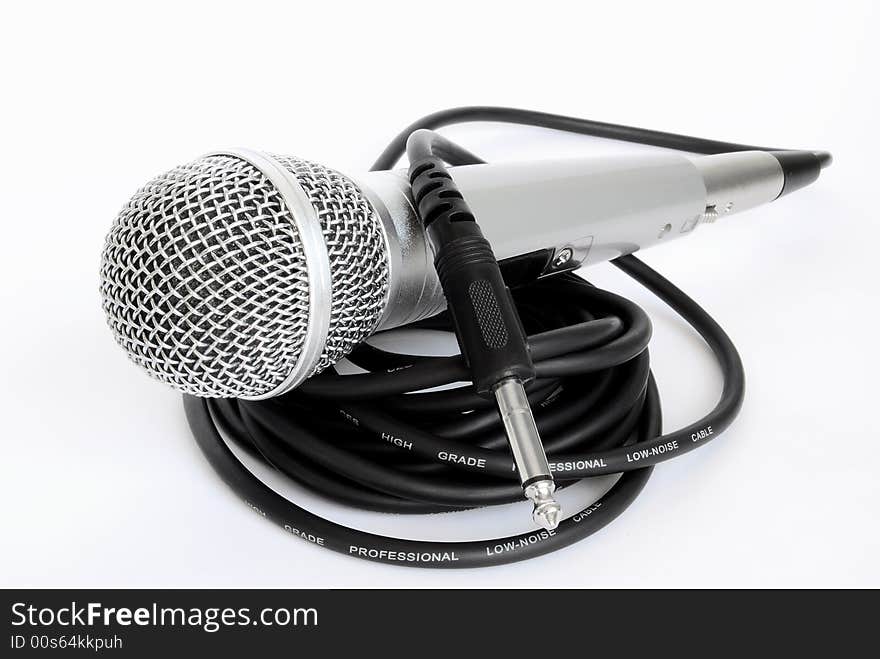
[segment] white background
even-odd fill
[[[0,172],[2,339],[0,494],[0,585],[14,586],[880,586],[880,434],[877,429],[878,233],[877,44],[880,10],[874,2],[598,3],[512,2],[178,2],[6,3],[0,13]],[[512,105],[734,141],[831,150],[836,161],[815,186],[767,207],[705,227],[689,238],[642,254],[646,260],[703,303],[733,337],[746,364],[749,392],[736,425],[710,445],[659,467],[638,501],[608,528],[571,548],[526,563],[473,571],[427,571],[365,563],[296,540],[249,511],[211,472],[188,433],[178,396],[139,372],[114,345],[99,307],[97,270],[103,238],[116,212],[136,188],[156,174],[216,148],[243,145],[306,157],[347,172],[365,169],[395,132],[416,118],[440,108],[471,104]],[[705,348],[669,311],[606,264],[589,270],[590,279],[641,302],[655,322],[652,356],[670,430],[709,410],[718,394],[721,379]],[[360,513],[334,506],[272,481],[310,509],[357,527],[409,537],[463,539],[524,530],[528,505],[417,519]],[[446,132],[489,160],[622,152],[635,147],[537,130],[473,124]],[[567,497],[570,510],[599,491],[601,482]]]

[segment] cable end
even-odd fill
[[[554,497],[556,487],[553,480],[541,480],[531,484],[525,488],[524,493],[526,497],[533,502],[534,506],[532,517],[536,524],[547,530],[553,530],[557,528],[561,520],[562,514],[561,506]]]
[[[782,151],[778,150],[769,152],[780,164],[784,177],[783,187],[779,194],[780,197],[807,186],[817,180],[822,170],[831,164],[832,158],[830,152],[820,151]]]

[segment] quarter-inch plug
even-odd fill
[[[498,384],[494,390],[495,397],[526,497],[533,502],[533,520],[541,527],[551,531],[557,527],[561,517],[561,507],[554,497],[556,486],[551,473],[530,405],[526,396],[522,381],[510,377]]]

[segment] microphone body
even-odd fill
[[[508,279],[534,279],[617,258],[663,242],[688,235],[700,224],[777,199],[784,187],[784,172],[778,160],[768,152],[752,151],[690,158],[674,153],[592,159],[567,159],[470,165],[448,168],[477,219]],[[438,281],[425,232],[414,206],[405,171],[379,171],[353,177],[382,220],[390,255],[389,303],[377,329],[389,329],[433,315],[445,307],[446,302]]]
[[[101,272],[102,305],[116,339],[134,361],[154,377],[183,392],[199,396],[262,399],[282,394],[343,358],[371,333],[404,325],[440,312],[446,306],[425,229],[416,211],[405,171],[380,171],[351,176],[302,160],[242,148],[211,154],[156,177],[134,195],[116,219],[103,249]],[[508,283],[542,277],[611,259],[689,234],[702,223],[764,203],[814,180],[800,171],[794,178],[777,152],[745,151],[691,158],[671,153],[595,159],[574,159],[458,166],[448,169],[492,246]],[[818,177],[818,164],[808,163]]]

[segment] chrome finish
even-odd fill
[[[380,219],[360,189],[350,179],[339,173],[319,165],[294,157],[268,154],[283,166],[298,182],[307,194],[320,222],[324,246],[330,262],[331,296],[329,307],[330,322],[327,337],[318,363],[308,377],[336,363],[350,353],[355,346],[376,330],[377,324],[388,304],[389,252]]]
[[[121,211],[105,243],[101,272],[104,308],[117,341],[148,373],[186,393],[215,397],[265,398],[282,393],[342,358],[374,331],[407,324],[443,310],[445,303],[423,227],[415,211],[405,172],[373,172],[351,179],[320,164],[238,148],[180,166],[146,184]],[[546,275],[608,260],[686,235],[702,223],[776,199],[785,179],[776,158],[760,151],[688,158],[677,154],[471,165],[449,169],[499,260],[552,249]]]
[[[705,209],[705,188],[699,172],[690,159],[678,154],[657,153],[645,155],[521,162],[506,162],[450,168],[450,172],[499,260],[550,247],[557,254],[566,249],[572,249],[573,257],[561,267],[552,265],[544,274],[550,274],[616,258],[659,242],[658,232],[667,222],[678,228],[684,219],[698,216]]]
[[[379,216],[388,247],[389,261],[389,282],[388,303],[378,326],[382,330],[401,326],[436,314],[445,309],[446,303],[433,262],[433,255],[424,230],[415,210],[407,177],[401,172],[383,172],[368,172],[354,179]]]
[[[524,493],[527,499],[533,502],[534,507],[532,516],[535,523],[548,530],[556,529],[561,519],[561,507],[554,497],[556,486],[554,481],[549,479],[534,482],[524,489]]]
[[[774,200],[778,197],[784,187],[784,173],[778,160],[769,153],[758,151],[746,151],[740,152],[696,157],[693,162],[703,179],[706,191],[703,222],[712,222],[720,216],[743,211]]]
[[[286,392],[308,377],[316,368],[326,344],[330,321],[331,290],[330,264],[320,223],[315,210],[302,186],[275,160],[260,152],[243,148],[236,148],[208,155],[226,155],[236,157],[250,163],[266,176],[278,192],[288,209],[303,249],[308,279],[309,299],[306,330],[299,355],[285,379],[274,388],[264,393],[245,397],[252,400],[260,400],[276,396]]]
[[[552,265],[557,268],[561,268],[568,265],[567,264],[571,261],[574,256],[574,251],[572,248],[566,247],[556,253],[552,261]]]
[[[586,261],[594,240],[593,236],[586,236],[554,250],[554,255],[542,275],[543,276],[571,270],[578,268]]]
[[[525,486],[524,495],[534,503],[533,518],[540,526],[551,529],[557,527],[561,513],[561,508],[553,496],[555,485],[538,430],[522,382],[515,378],[508,378],[499,383],[494,390],[495,398],[511,449],[520,481]]]
[[[388,304],[389,250],[378,214],[353,182],[337,172],[303,160],[239,149],[203,157],[159,175],[137,192],[120,212],[107,237],[101,259],[101,295],[106,318],[117,342],[150,375],[183,392],[199,396],[259,399],[283,393],[314,373],[338,361],[375,330]]]
[[[710,223],[720,216],[734,213],[777,198],[783,183],[781,167],[772,155],[762,152],[744,152],[690,158],[677,154],[651,154],[643,156],[498,163],[453,167],[449,169],[500,261],[544,248],[553,250],[545,276],[605,261],[687,235],[702,223]],[[431,315],[446,307],[432,264],[432,257],[410,197],[404,172],[372,172],[357,178],[381,217],[388,234],[407,236],[407,258],[413,267],[392,267],[392,298],[400,302],[390,304],[380,327],[387,328]]]
[[[541,249],[554,250],[544,276],[615,258],[660,242],[659,229],[670,223],[675,228],[661,239],[667,241],[685,233],[678,230],[686,220],[696,226],[705,208],[705,188],[700,173],[691,160],[678,154],[652,154],[647,156],[497,163],[449,168],[457,185],[477,218],[499,261]],[[381,217],[391,248],[391,298],[399,303],[390,303],[380,327],[384,329],[432,315],[446,306],[433,266],[433,259],[411,199],[405,172],[385,171],[359,175],[356,179]],[[407,256],[403,266],[394,262],[394,235],[407,237]]]
[[[540,476],[547,476],[551,473],[536,424],[522,382],[514,378],[508,378],[499,383],[494,391],[497,406],[509,440],[521,483],[524,483]]]
[[[714,205],[706,206],[704,213],[700,216],[699,221],[701,223],[705,223],[709,224],[713,223],[718,219],[719,215],[718,211]]]

